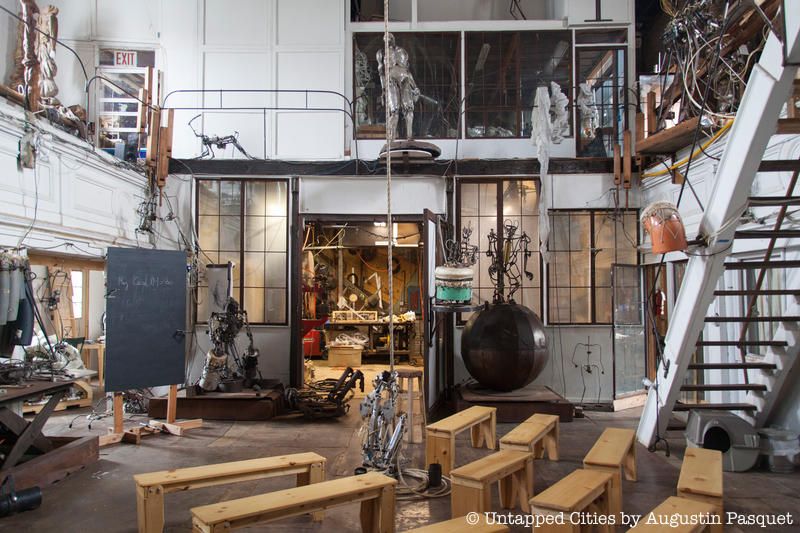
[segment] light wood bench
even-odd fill
[[[697,533],[709,530],[708,520],[702,518],[716,513],[715,506],[709,503],[674,496],[669,498],[647,514],[643,515],[636,526],[628,530],[643,533]],[[674,516],[685,517],[672,525],[670,521]],[[692,524],[693,520],[689,517],[698,517],[697,524]]]
[[[531,453],[513,450],[502,450],[451,471],[450,475],[452,483],[451,502],[452,517],[464,516],[471,512],[483,513],[491,510],[491,485],[498,482],[501,506],[505,509],[513,509],[517,500],[523,511],[530,512],[528,501],[533,494],[533,458]]]
[[[296,474],[298,486],[324,481],[326,458],[311,452],[216,464],[133,475],[136,484],[138,524],[140,533],[151,533],[163,531],[164,521],[164,494],[238,482]],[[318,513],[313,516],[315,521],[322,520],[324,514]]]
[[[192,508],[193,530],[198,533],[217,533],[250,526],[352,503],[361,503],[360,518],[363,533],[394,533],[395,495],[396,480],[377,472],[371,472],[366,474],[342,478],[284,490]]]
[[[487,524],[486,515],[482,513],[478,515],[478,521],[474,524],[468,523],[466,517],[462,516],[453,519],[406,531],[405,533],[504,533],[509,531],[508,526],[497,524]]]
[[[699,448],[687,448],[684,455],[677,487],[677,496],[712,504],[715,508],[720,517],[724,517],[723,512],[723,482],[722,455],[721,451]],[[722,531],[722,525],[714,525],[709,528],[714,532]]]
[[[585,530],[591,530],[591,527],[582,526],[579,520],[570,520],[571,514],[584,512],[595,513],[599,515],[610,515],[609,496],[613,474],[596,470],[577,469],[553,485],[530,500],[531,512],[535,519],[541,515],[543,520],[547,515],[551,515],[555,518],[561,517],[563,524],[544,524],[533,528],[538,533],[563,532],[575,533]],[[610,531],[609,525],[599,525],[600,531]]]
[[[611,513],[617,515],[617,520],[621,521],[622,503],[622,474],[624,470],[626,480],[637,481],[635,434],[634,430],[615,428],[607,428],[584,458],[583,465],[585,469],[607,471],[613,475],[611,492],[609,497]]]
[[[471,445],[476,448],[484,445],[489,449],[495,450],[496,444],[496,408],[480,406],[474,406],[427,426],[426,431],[426,465],[437,463],[441,464],[443,475],[449,475],[454,466],[455,452],[455,438],[457,434],[467,429],[471,430]]]
[[[511,449],[531,452],[535,458],[543,458],[546,449],[548,458],[553,461],[559,461],[559,417],[555,415],[535,414],[517,426],[500,439],[500,449]]]

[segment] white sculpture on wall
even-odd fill
[[[551,81],[550,85],[551,101],[551,106],[550,113],[552,122],[550,138],[552,142],[558,144],[562,142],[565,136],[569,134],[569,122],[567,110],[569,101],[567,96],[561,90],[560,85],[555,82]]]
[[[37,28],[41,31],[36,32],[37,44],[37,54],[40,72],[39,83],[39,96],[42,106],[53,107],[61,104],[56,97],[59,91],[55,79],[57,72],[57,66],[55,58],[56,40],[58,36],[58,25],[57,16],[59,12],[58,8],[50,5],[39,14]]]
[[[591,140],[595,138],[595,131],[599,125],[599,116],[595,100],[594,93],[591,87],[588,83],[584,82],[579,85],[579,89],[576,101],[580,115],[580,134],[583,139]]]

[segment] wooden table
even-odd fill
[[[4,479],[6,475],[13,474],[17,488],[23,488],[55,482],[98,458],[97,437],[87,437],[76,439],[57,439],[45,437],[42,433],[42,428],[65,393],[73,385],[74,380],[53,382],[49,381],[37,381],[25,382],[20,386],[0,386],[0,423],[10,435],[9,439],[11,447],[0,465],[0,479]],[[50,398],[41,410],[36,414],[31,422],[26,421],[20,414],[24,399],[49,394]],[[38,457],[22,462],[23,457],[31,453],[40,455]]]
[[[98,379],[100,383],[104,383],[104,363],[105,343],[85,343],[82,349],[86,352],[97,351],[97,363]],[[90,358],[84,359],[84,360],[84,364],[88,369]],[[81,355],[83,357],[83,351]]]

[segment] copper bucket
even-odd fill
[[[653,254],[659,254],[684,250],[688,248],[684,225],[677,209],[673,204],[666,202],[657,202],[647,207],[643,212],[640,219],[645,231],[651,236]]]

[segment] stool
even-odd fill
[[[611,492],[609,497],[611,512],[617,516],[617,520],[621,521],[622,505],[622,474],[624,473],[625,479],[633,481],[637,480],[635,434],[634,430],[617,428],[606,428],[594,445],[584,458],[583,465],[585,469],[605,471],[613,475]]]
[[[426,422],[426,411],[424,399],[424,390],[423,371],[418,369],[398,369],[396,371],[398,378],[398,384],[402,392],[406,392],[405,408],[408,415],[408,430],[404,437],[409,443],[421,443],[425,432]],[[419,416],[415,417],[415,401],[419,410]],[[414,390],[414,385],[415,379],[417,384],[417,391]],[[405,379],[405,388],[402,384]],[[417,426],[419,429],[417,433]]]
[[[552,415],[535,414],[520,424],[500,439],[500,449],[514,449],[531,452],[535,458],[543,458],[546,449],[549,460],[557,461],[559,457],[558,447],[559,437],[559,417]]]
[[[722,525],[723,511],[723,484],[722,453],[717,450],[698,448],[687,448],[684,455],[677,487],[677,496],[706,503],[713,505],[716,513],[720,516],[720,523],[710,525],[710,531],[720,533],[723,529]]]
[[[455,441],[456,435],[469,429],[471,434],[471,443],[473,448],[485,447],[493,451],[496,446],[496,407],[472,406],[451,416],[428,425],[426,429],[426,465],[437,463],[441,464],[443,475],[448,476],[455,465]]]
[[[713,504],[674,496],[669,498],[653,510],[643,516],[636,526],[627,531],[641,533],[698,533],[706,531],[711,531],[714,526],[709,524],[713,520],[701,520],[702,517],[708,517],[715,514],[717,510]],[[673,524],[669,523],[676,515],[682,518]]]

